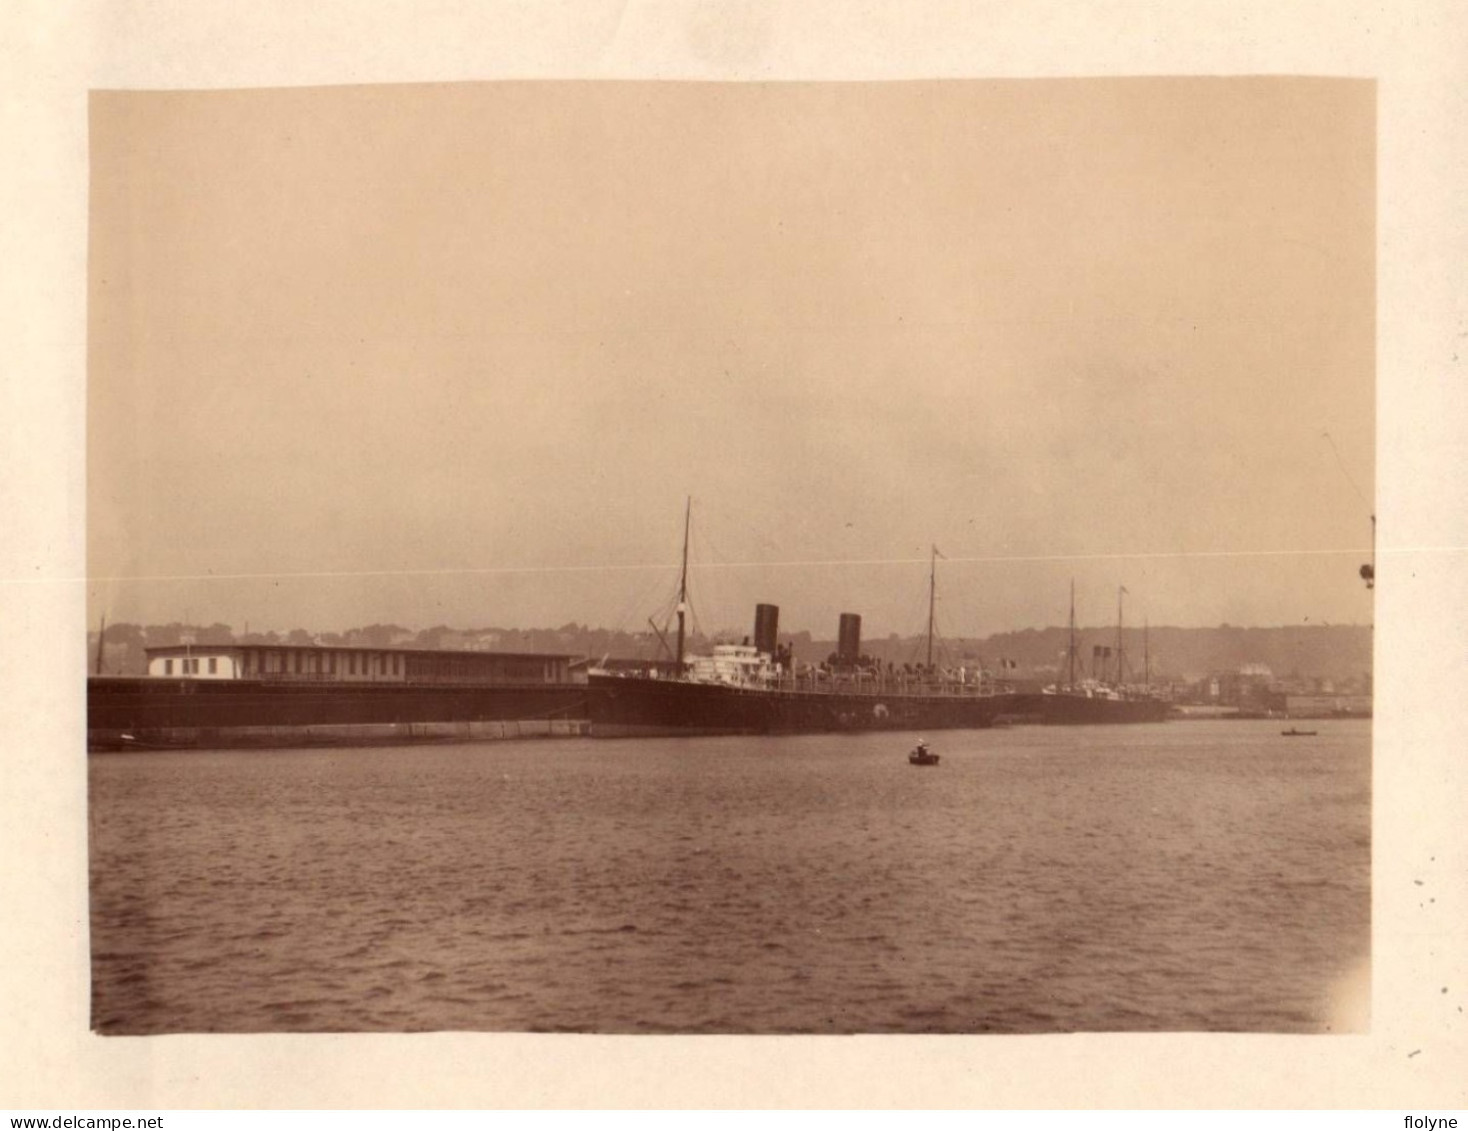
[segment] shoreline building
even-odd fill
[[[252,678],[273,681],[440,683],[502,684],[507,683],[554,684],[586,682],[584,667],[577,671],[570,655],[552,654],[267,644],[230,644],[226,645],[175,645],[145,648],[149,677],[228,679]]]

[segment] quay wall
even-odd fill
[[[180,679],[94,677],[88,681],[88,744],[91,749],[171,747],[337,745],[477,741],[586,733],[589,716],[586,685],[552,685],[334,684],[242,680],[214,681]]]
[[[536,738],[584,736],[590,732],[587,720],[527,720],[342,724],[210,727],[160,727],[125,731],[103,728],[88,728],[88,748],[98,752],[137,749],[192,749],[289,748],[331,746],[356,746],[466,743]]]

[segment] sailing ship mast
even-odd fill
[[[935,544],[931,547],[930,570],[930,593],[929,614],[927,630],[927,668],[931,673],[932,665],[935,598],[936,560],[937,553]]]
[[[1120,688],[1124,681],[1123,653],[1122,638],[1123,628],[1122,597],[1127,591],[1124,586],[1119,588],[1118,595],[1118,613],[1116,659],[1116,672],[1115,687]]]
[[[103,675],[104,646],[104,642],[106,623],[105,612],[101,618],[99,633],[95,666],[97,676]]]
[[[684,669],[685,623],[687,608],[687,580],[689,537],[689,528],[691,512],[691,496],[686,500],[685,515],[685,524],[677,615],[678,623],[675,660],[675,673],[681,675]]]
[[[1076,637],[1075,616],[1074,581],[1071,578],[1070,589],[1069,642],[1068,653],[1069,675],[1068,690],[1073,690],[1075,685],[1075,666],[1077,650]]]

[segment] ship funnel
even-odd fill
[[[755,612],[754,645],[757,651],[773,656],[776,652],[779,608],[773,605],[767,604],[757,604]]]
[[[839,620],[838,651],[838,661],[844,664],[854,664],[860,656],[861,636],[861,616],[850,613],[842,613]]]

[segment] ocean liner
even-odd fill
[[[859,615],[847,613],[840,617],[838,649],[833,662],[797,668],[791,651],[778,645],[778,607],[764,603],[756,607],[753,643],[715,645],[711,655],[685,658],[689,512],[686,508],[682,564],[677,601],[677,634],[672,663],[626,674],[594,669],[588,678],[590,727],[593,737],[785,733],[837,731],[928,730],[990,727],[999,715],[1011,711],[1012,696],[996,693],[977,672],[942,672],[931,663],[936,551],[930,572],[928,662],[915,672],[861,663]]]

